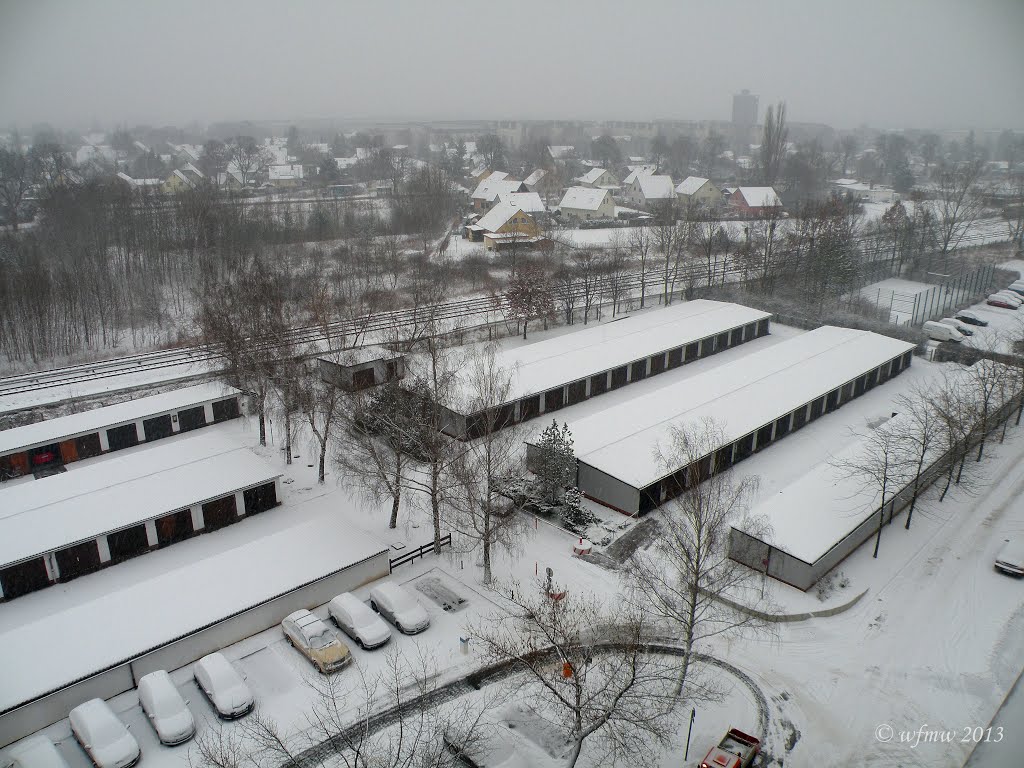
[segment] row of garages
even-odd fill
[[[583,494],[604,505],[630,515],[648,512],[717,472],[721,472],[902,372],[911,364],[914,345],[868,332],[827,326],[748,355],[707,372],[621,404],[597,414],[569,423],[577,456],[577,486]],[[677,448],[677,434],[688,433],[707,446],[697,433],[712,425],[715,444],[700,456]]]
[[[710,356],[770,334],[770,315],[762,311],[724,302],[698,300],[631,317],[500,353],[497,365],[514,373],[509,401],[483,409],[471,383],[460,378],[455,382],[454,407],[444,409],[444,432],[461,440],[475,439],[491,428],[524,422]]]
[[[34,473],[38,477],[52,475],[65,465],[81,460],[155,441],[235,418],[241,415],[241,393],[216,384],[203,384],[29,425],[0,432],[0,470],[12,478]]]

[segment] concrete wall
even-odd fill
[[[115,666],[8,711],[0,715],[0,748],[64,718],[73,707],[93,697],[107,699],[134,688],[139,677],[157,669],[172,670],[193,662],[201,657],[272,627],[280,622],[288,613],[301,608],[312,608],[327,602],[333,597],[389,575],[389,551],[384,551],[365,560],[303,585],[188,634]]]
[[[578,464],[577,475],[577,486],[582,493],[600,503],[628,514],[638,513],[640,501],[640,490],[580,460]]]

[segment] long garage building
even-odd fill
[[[905,370],[911,363],[914,344],[865,331],[825,326],[691,378],[569,424],[578,460],[577,484],[582,494],[611,508],[630,514],[645,513],[684,491],[693,478],[705,478],[744,459]],[[709,422],[722,431],[722,443],[708,455],[697,457],[687,466],[668,466],[658,457],[670,447],[674,430],[698,430]]]
[[[22,483],[0,491],[0,600],[6,600],[87,574],[158,548],[162,548],[233,523],[278,505],[280,497],[278,485],[280,474],[246,448],[239,448],[215,433],[171,443],[64,473],[44,483]]]
[[[489,406],[499,408],[497,423],[512,424],[532,419],[675,368],[768,334],[771,314],[732,303],[704,300],[696,300],[607,322],[582,330],[499,352],[497,362],[500,367],[512,372],[512,387],[506,402]],[[484,423],[483,412],[477,409],[472,385],[462,377],[456,384],[452,407],[446,409],[445,433],[462,440],[478,438]]]
[[[242,392],[218,383],[205,383],[11,429],[0,431],[0,471],[11,477],[33,474],[37,478],[59,473],[67,464],[161,439],[238,417],[241,412]]]

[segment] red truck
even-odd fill
[[[749,768],[755,758],[760,751],[761,743],[759,739],[735,728],[731,728],[719,744],[711,749],[700,764],[701,768]]]

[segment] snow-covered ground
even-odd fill
[[[899,325],[906,324],[911,321],[915,305],[915,300],[923,301],[925,296],[937,286],[930,284],[896,278],[887,279],[867,285],[860,290],[860,296],[880,308],[890,310],[889,322]]]
[[[774,632],[708,643],[705,648],[750,676],[768,701],[770,723],[765,752],[788,765],[856,765],[961,766],[973,745],[966,743],[901,743],[900,733],[924,728],[953,730],[987,725],[1021,669],[1024,652],[1024,584],[995,572],[993,554],[1005,538],[1024,536],[1024,428],[1011,428],[1005,444],[992,445],[982,466],[986,476],[973,497],[952,492],[941,505],[931,492],[917,511],[909,532],[898,522],[885,529],[877,561],[867,543],[838,567],[849,583],[823,599],[770,580],[764,586],[781,613],[795,613],[840,605],[867,589],[867,594],[849,610],[834,617],[779,624]],[[300,525],[341,532],[352,525],[389,544],[419,545],[430,539],[430,526],[419,512],[404,504],[398,530],[388,531],[386,510],[351,496],[331,469],[326,486],[317,486],[309,439],[299,438],[296,462],[287,468],[276,445],[258,453],[286,475],[284,506],[247,521],[11,602],[0,609],[7,631],[17,631],[17,618],[46,611],[53,601],[102,593],[112,577],[133,584],[167,558],[237,546]],[[762,478],[756,500],[772,495],[856,439],[851,427],[864,427],[891,413],[894,398],[916,383],[941,375],[946,366],[916,359],[908,371],[743,462],[732,471]],[[433,624],[423,635],[398,638],[388,646],[409,659],[422,651],[436,668],[440,681],[454,678],[477,661],[461,652],[467,622],[505,609],[502,592],[483,588],[475,555],[448,551],[401,567],[393,577],[404,584],[435,576],[469,600],[465,610],[449,614],[422,597]],[[247,676],[263,712],[290,729],[302,726],[317,697],[304,682],[318,678],[275,626],[224,651]],[[494,561],[497,578],[527,583],[551,566],[558,585],[612,596],[620,590],[618,574],[572,556],[573,535],[539,522],[528,530],[517,553],[500,553]],[[596,413],[624,399],[666,386],[800,332],[776,325],[771,336],[559,411],[559,421]],[[719,706],[698,706],[688,765],[694,765],[730,725],[752,728],[756,722],[751,692],[730,677],[730,693]],[[182,768],[197,759],[195,744],[172,748],[158,746],[131,691],[110,701],[142,743],[146,765]],[[205,730],[215,720],[185,667],[171,673]],[[70,738],[66,719],[45,729],[74,768],[87,768],[86,756]],[[354,692],[359,672],[375,673],[387,665],[387,649],[365,653],[355,648],[356,668],[341,672]],[[517,765],[556,766],[556,759],[516,740],[530,737],[508,733],[507,749],[529,759]],[[210,428],[233,434],[239,445],[255,446],[255,424],[243,420]],[[677,749],[666,751],[660,765],[680,765],[689,708],[681,718]],[[113,617],[109,631],[130,631],[132,617]],[[517,713],[504,710],[491,714],[499,724]],[[0,657],[0,681],[5,666],[15,660]]]

